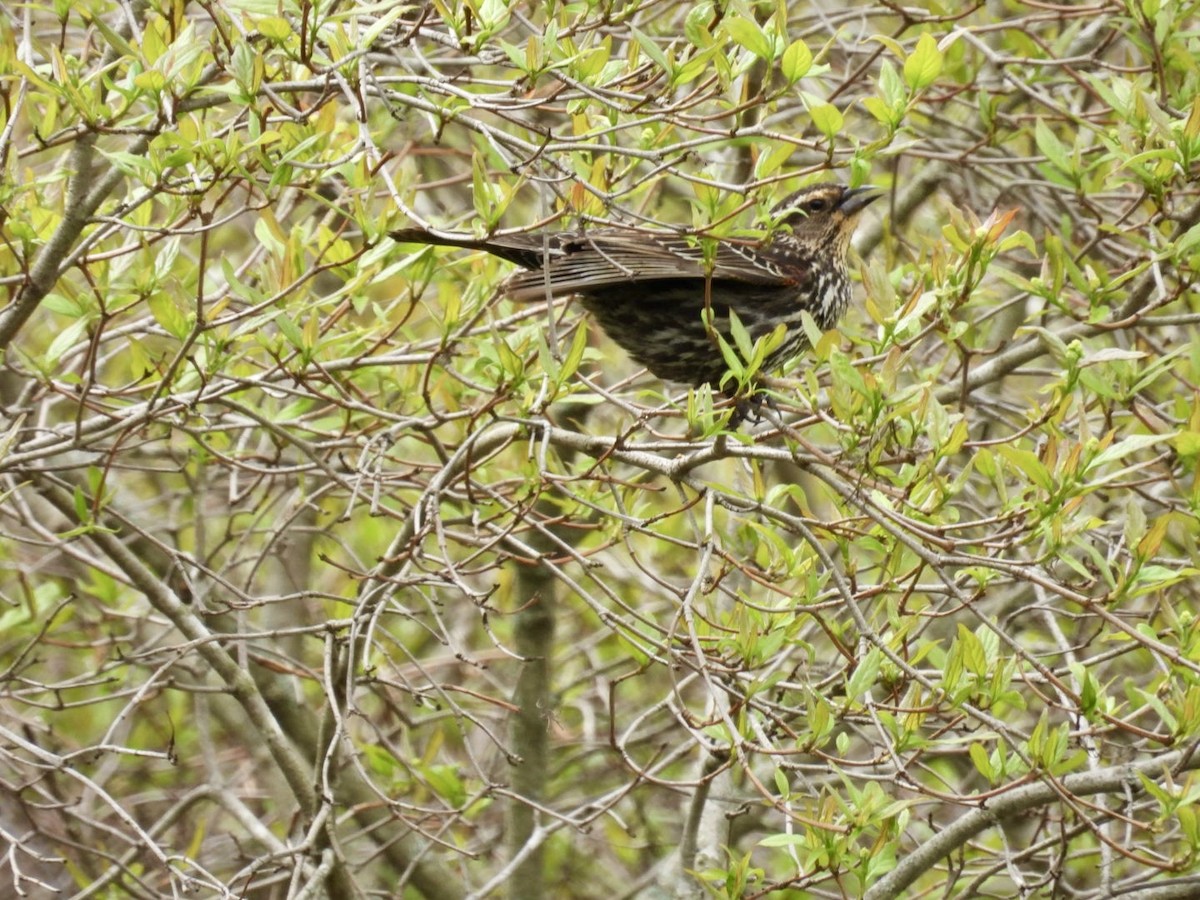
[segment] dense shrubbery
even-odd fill
[[[1200,262],[1200,22],[1193,2],[898,4],[435,2],[429,6],[232,1],[93,3],[5,9],[0,25],[0,245],[3,436],[0,778],[5,881],[36,895],[50,885],[89,896],[360,896],[572,896],[1103,896],[1141,886],[1171,893],[1197,868],[1200,627],[1197,620]],[[513,306],[495,295],[506,266],[482,255],[394,245],[385,232],[408,222],[469,231],[638,223],[729,236],[756,228],[770,204],[804,181],[832,178],[886,189],[859,233],[856,301],[844,327],[773,379],[764,421],[730,432],[727,402],[641,375],[576,308]]]

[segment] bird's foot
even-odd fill
[[[734,412],[728,424],[729,430],[736,430],[744,421],[753,424],[758,424],[766,420],[763,410],[765,408],[778,415],[780,411],[773,396],[765,391],[758,391],[747,396],[734,396]]]

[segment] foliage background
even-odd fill
[[[440,897],[1186,897],[1196,892],[1200,641],[1196,604],[1200,213],[1200,22],[1193,1],[835,3],[440,0],[431,3],[53,0],[0,10],[0,341],[2,590],[0,594],[0,880],[14,896]],[[640,374],[573,306],[517,307],[495,297],[506,266],[484,256],[394,245],[385,231],[410,222],[477,232],[616,222],[737,234],[798,183],[832,178],[887,190],[858,234],[857,300],[846,322],[772,384],[778,413],[733,433],[719,399]]]

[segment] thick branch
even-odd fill
[[[1043,781],[1016,788],[985,802],[918,846],[886,876],[871,887],[864,896],[865,900],[882,900],[901,896],[923,874],[948,855],[957,851],[982,832],[1031,810],[1058,801],[1062,792],[1080,796],[1119,791],[1140,795],[1144,791],[1139,774],[1155,779],[1179,766],[1184,770],[1200,769],[1200,754],[1193,754],[1190,749],[1168,753],[1133,765],[1117,766],[1063,777],[1056,786]]]

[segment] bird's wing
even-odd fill
[[[779,287],[799,285],[809,278],[810,267],[798,257],[773,252],[770,246],[721,242],[706,256],[705,248],[677,236],[640,233],[627,230],[601,230],[580,234],[560,233],[548,236],[545,246],[549,251],[545,263],[516,273],[506,282],[505,291],[514,300],[540,300],[548,296],[561,296],[662,279],[692,279]]]

